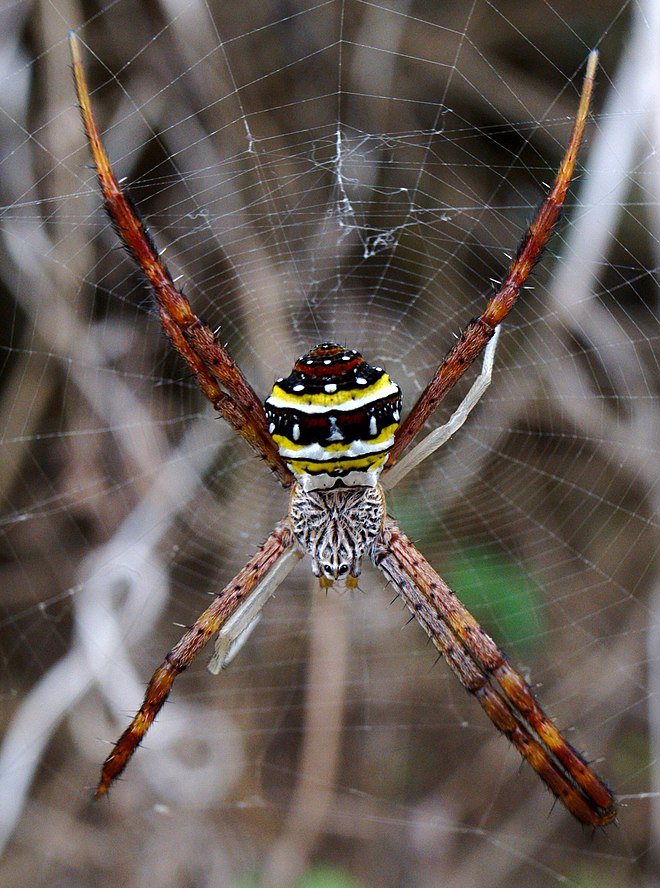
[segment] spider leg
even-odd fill
[[[208,327],[194,314],[188,300],[176,286],[152,239],[131,199],[120,187],[102,143],[93,112],[76,37],[71,32],[69,38],[77,96],[106,207],[120,237],[152,286],[164,330],[192,371],[203,393],[222,416],[266,462],[284,486],[290,486],[293,476],[281,457],[268,429],[264,409],[255,392],[227,350]],[[227,390],[222,390],[218,382]]]
[[[284,552],[274,567],[266,575],[248,598],[236,609],[219,630],[213,655],[207,666],[208,671],[217,675],[222,670],[228,667],[248,639],[260,619],[263,607],[302,557],[304,553],[295,546]]]
[[[374,563],[383,571],[465,688],[475,696],[495,726],[504,733],[552,791],[578,820],[592,826],[606,825],[616,818],[616,807],[612,793],[584,759],[566,740],[539,706],[526,682],[509,664],[500,650],[392,519],[387,518],[372,556]],[[491,682],[491,677],[499,684],[499,691]]]
[[[471,321],[437,369],[435,374],[396,433],[394,444],[388,456],[387,466],[393,466],[419,432],[431,414],[485,346],[496,328],[511,310],[521,289],[546,245],[559,218],[572,176],[588,113],[598,56],[594,49],[589,56],[581,97],[572,132],[563,158],[553,184],[525,234],[517,253],[501,286],[488,302],[481,316]]]
[[[174,646],[154,673],[148,685],[143,703],[131,723],[121,736],[103,765],[101,776],[96,792],[97,799],[104,795],[113,781],[121,774],[166,700],[176,677],[187,668],[200,651],[252,594],[264,578],[293,547],[293,536],[286,523],[280,523],[273,531],[256,554],[227,586],[215,597],[212,603]]]
[[[447,423],[434,430],[412,449],[406,451],[402,459],[391,468],[387,469],[383,476],[383,483],[386,489],[391,489],[396,485],[410,472],[442,446],[460,429],[491,383],[494,358],[501,327],[497,327],[484,352],[482,370],[465,397]]]

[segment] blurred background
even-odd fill
[[[659,800],[656,386],[660,69],[660,11],[657,0],[586,2],[255,2],[177,0],[37,3],[8,4],[1,10],[0,469],[0,726],[0,881],[5,885],[364,888],[368,886],[657,885]],[[105,146],[195,309],[220,334],[261,396],[307,348],[329,338],[356,348],[398,380],[409,408],[462,327],[481,310],[493,282],[500,279],[563,154],[590,48],[602,52],[592,112],[564,219],[501,339],[492,386],[462,432],[390,494],[389,509],[530,682],[548,712],[622,800],[618,825],[592,834],[562,809],[452,676],[377,572],[366,568],[357,591],[320,591],[304,561],[281,587],[231,668],[217,679],[205,671],[206,651],[177,682],[170,702],[108,800],[91,802],[100,764],[141,701],[145,683],[172,644],[248,559],[286,509],[287,495],[213,413],[161,333],[150,295],[104,215],[75,101],[66,36],[76,29]],[[438,426],[466,392],[470,376],[432,420]]]

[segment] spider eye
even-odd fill
[[[339,576],[343,576],[344,575],[348,572],[349,568],[349,566],[345,564],[343,564],[339,566],[338,571]]]

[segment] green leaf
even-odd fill
[[[518,651],[535,649],[545,629],[539,612],[540,596],[538,587],[526,571],[514,559],[492,546],[475,543],[466,545],[460,553],[448,563],[442,573],[447,582],[466,606],[484,626],[489,633],[496,636],[498,644],[508,643],[516,646]]]
[[[349,876],[336,869],[327,867],[319,867],[311,870],[297,883],[296,888],[361,888],[361,885]]]
[[[310,868],[295,884],[295,888],[364,888],[361,884],[339,870],[329,867],[322,867]],[[248,875],[233,884],[233,888],[257,888],[260,884],[259,878],[255,875]]]

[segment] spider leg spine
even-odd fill
[[[282,554],[278,561],[255,588],[250,596],[246,597],[219,630],[215,645],[213,656],[207,666],[209,672],[216,675],[228,666],[251,634],[261,616],[261,612],[270,598],[302,557],[304,553],[297,547],[291,547]]]
[[[102,797],[114,781],[120,776],[168,697],[173,683],[177,676],[186,669],[201,650],[259,584],[263,578],[294,544],[293,536],[287,524],[283,522],[277,526],[257,552],[221,592],[217,594],[210,606],[203,612],[192,627],[187,630],[166,656],[163,662],[155,671],[148,685],[142,705],[129,725],[122,734],[104,763],[95,798]]]
[[[580,821],[586,823],[599,823],[601,815],[594,813],[593,807],[580,790],[518,719],[507,702],[498,694],[489,682],[488,676],[479,671],[477,664],[468,656],[443,622],[439,620],[428,603],[420,601],[411,578],[397,571],[397,566],[389,561],[389,556],[385,554],[377,560],[378,565],[400,590],[401,597],[418,621],[438,651],[438,658],[444,658],[467,692],[475,697],[497,729],[507,737],[551,790]]]
[[[449,589],[412,544],[402,547],[398,540],[391,543],[405,571],[416,580],[418,587],[423,589],[448,627],[453,636],[459,640],[468,654],[497,681],[507,699],[524,718],[537,735],[569,772],[575,781],[599,807],[607,808],[613,802],[610,790],[595,774],[581,755],[568,743],[538,704],[528,684],[509,663],[505,656],[456,595]]]
[[[120,238],[152,286],[163,326],[172,343],[191,368],[204,394],[227,421],[265,460],[284,486],[289,486],[293,479],[268,431],[263,407],[256,394],[226,349],[194,313],[184,294],[176,287],[169,271],[159,254],[152,237],[142,220],[132,198],[120,186],[106,152],[95,120],[76,36],[72,31],[69,38],[77,96],[96,171],[107,211]],[[223,393],[214,380],[214,376],[228,391]]]
[[[476,697],[493,723],[507,736],[544,781],[578,819],[591,825],[605,825],[616,817],[615,803],[610,790],[561,734],[539,706],[526,682],[509,664],[492,640],[391,519],[387,519],[382,534],[372,553],[372,559],[399,591],[403,599],[466,689]],[[491,676],[499,683],[503,697],[489,684]]]
[[[591,768],[585,758],[567,742],[556,726],[543,711],[535,699],[531,690],[524,680],[504,657],[503,663],[493,673],[494,678],[503,689],[508,700],[516,700],[516,706],[535,732],[569,772],[576,782],[599,807],[606,809],[612,807],[612,793]]]
[[[593,825],[604,825],[612,821],[615,816],[611,796],[601,812],[595,811],[591,800],[584,795],[572,777],[560,770],[544,748],[526,729],[517,719],[511,709],[490,684],[486,684],[473,693],[492,722],[510,741],[551,790],[563,803],[573,815],[583,823]]]
[[[401,459],[393,467],[386,467],[383,479],[383,485],[388,490],[394,487],[410,472],[446,443],[463,425],[490,385],[495,355],[501,328],[497,326],[484,352],[482,369],[466,395],[447,422],[432,431],[412,448],[407,450]]]
[[[386,467],[393,466],[417,435],[428,418],[485,347],[494,334],[494,326],[482,317],[471,319],[443,360],[431,381],[424,390],[409,414],[395,434],[395,441],[386,463]]]
[[[200,388],[214,408],[237,433],[250,445],[260,458],[265,460],[284,486],[288,486],[292,480],[291,474],[279,458],[276,447],[270,436],[260,434],[247,415],[233,398],[221,390],[205,364],[190,345],[178,326],[159,304],[158,309],[162,327],[172,344],[185,360],[192,372]]]
[[[570,138],[552,186],[524,236],[516,255],[501,286],[488,302],[481,316],[468,324],[459,340],[449,351],[408,415],[397,431],[386,465],[393,466],[417,435],[433,411],[488,342],[498,324],[502,322],[513,306],[522,287],[555,228],[570,184],[589,109],[598,54],[594,49],[589,57],[579,104]]]

